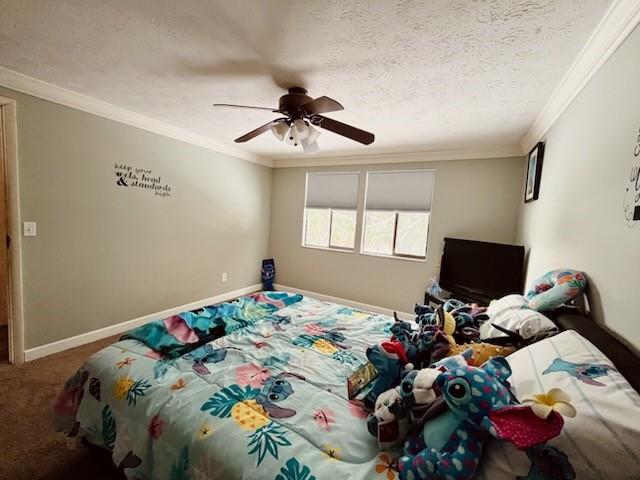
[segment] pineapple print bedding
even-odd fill
[[[379,479],[393,480],[397,475],[390,464],[398,452],[381,452],[365,425],[366,414],[357,402],[348,401],[346,383],[347,377],[367,361],[365,353],[367,346],[387,338],[393,319],[306,297],[301,300],[220,338],[174,358],[164,357],[135,338],[122,340],[91,356],[68,382],[55,407],[57,430],[110,450],[114,461],[127,478],[185,480],[220,478],[229,479],[309,480],[326,478]]]

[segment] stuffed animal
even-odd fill
[[[472,354],[472,350],[468,350],[462,354],[446,358],[434,365],[434,368],[427,368],[419,370],[406,370],[401,373],[402,379],[399,386],[388,390],[378,395],[373,412],[367,417],[367,429],[377,440],[382,449],[389,448],[406,438],[409,426],[423,428],[425,415],[429,417],[428,411],[438,398],[440,393],[438,389],[434,388],[435,382],[442,371],[465,367]],[[443,412],[441,408],[436,413],[435,414]]]
[[[446,301],[443,305],[444,310],[449,313],[457,309],[465,306],[465,303],[457,299],[453,298],[451,298]]]
[[[399,318],[396,312],[394,312],[395,321],[390,330],[392,334],[391,341],[397,341],[403,344],[410,342],[413,335],[413,330],[410,323],[399,319]]]
[[[378,373],[377,377],[373,382],[372,388],[364,400],[365,407],[371,410],[374,408],[377,397],[384,392],[399,385],[401,378],[401,372],[405,369],[412,369],[413,365],[408,362],[407,356],[404,347],[400,342],[394,341],[385,341],[367,349],[366,353],[367,357],[376,369]]]
[[[447,356],[456,355],[470,348],[474,351],[471,365],[479,366],[491,358],[498,356],[506,356],[512,353],[516,349],[505,346],[496,346],[480,343],[476,343],[480,336],[478,327],[488,318],[485,312],[486,308],[473,304],[467,305],[456,299],[450,299],[443,305],[434,310],[426,306],[415,305],[414,310],[421,313],[416,319],[420,329],[411,336],[402,334],[408,329],[406,322],[400,322],[398,318],[391,331],[395,328],[399,336],[406,339],[403,343],[409,361],[419,368],[425,368]]]
[[[512,441],[519,449],[525,450],[543,444],[560,433],[563,425],[563,418],[554,410],[546,419],[538,418],[530,406],[520,406],[509,388],[508,379],[511,373],[509,365],[504,358],[496,357],[480,367],[465,366],[442,372],[437,378],[435,383],[449,408],[448,412],[430,420],[425,424],[421,437],[407,442],[404,454],[399,460],[400,479],[407,480],[422,478],[467,480],[473,477],[481,457],[483,444],[490,437]]]
[[[472,350],[472,356],[469,361],[469,365],[474,366],[480,366],[489,360],[495,357],[505,357],[516,351],[515,347],[507,346],[499,346],[488,343],[480,342],[482,343],[457,344],[450,348],[449,355],[455,355],[468,350]]]
[[[419,406],[427,406],[436,400],[437,394],[433,387],[436,379],[441,372],[440,370],[429,368],[418,370],[412,370],[404,373],[399,389],[401,397],[405,406],[410,409]]]
[[[453,338],[446,334],[439,326],[431,325],[422,328],[415,338],[416,351],[415,358],[411,361],[420,368],[424,368],[428,367],[434,362],[446,357],[449,353],[452,346],[456,344]]]
[[[470,348],[458,354],[453,356],[446,357],[432,364],[431,368],[437,369],[441,371],[454,370],[467,367],[471,358],[472,358],[473,352]]]
[[[439,306],[436,310],[431,313],[421,315],[415,320],[422,329],[428,326],[438,326],[448,335],[453,335],[456,328],[456,322],[454,317],[441,306]]]
[[[448,355],[451,346],[456,345],[453,336],[456,326],[454,318],[440,306],[432,313],[419,316],[416,321],[419,325],[419,331],[412,337],[415,352],[411,351],[410,360],[420,368],[428,367],[431,363],[440,359]]]
[[[473,339],[478,337],[476,328],[469,326],[459,327],[458,323],[455,323],[455,333],[446,335],[446,342],[436,334],[433,338],[434,345],[431,348],[431,361],[435,362],[447,356],[451,356],[459,354],[469,349],[473,350],[473,356],[470,362],[471,366],[480,366],[488,360],[494,357],[501,356],[507,356],[515,351],[515,348],[508,346],[498,346],[485,343],[474,343]],[[444,311],[444,309],[438,309],[434,315],[438,315],[440,325],[446,325],[446,321],[449,317],[453,318],[452,314]],[[455,337],[463,339],[469,337],[472,342],[459,344],[456,341]],[[469,313],[462,312],[464,318],[471,318]],[[459,307],[459,310],[464,309],[471,311],[471,307]],[[418,347],[418,357],[422,349]],[[417,338],[420,339],[420,333]]]
[[[374,411],[367,416],[367,427],[370,434],[377,438],[381,449],[386,449],[393,446],[406,437],[408,425],[407,410],[401,396],[399,387],[395,387],[380,394],[376,400]]]
[[[421,305],[416,303],[415,305],[414,303],[414,312],[416,315],[416,322],[419,323],[418,318],[423,315],[431,315],[434,311],[433,307],[429,305]]]
[[[413,423],[423,416],[424,412],[433,404],[438,396],[438,392],[434,388],[434,382],[442,370],[428,369],[406,371],[402,373],[402,380],[399,387],[395,387],[380,394],[376,400],[374,411],[367,417],[367,424],[369,432],[376,437],[381,448],[389,448],[406,437],[409,422]]]

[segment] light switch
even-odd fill
[[[36,235],[36,222],[24,222],[23,225],[23,232],[24,236],[28,237],[30,236],[35,237]]]

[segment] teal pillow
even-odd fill
[[[583,273],[577,270],[565,269],[560,269],[549,272],[534,281],[533,287],[526,295],[529,308],[539,311],[545,311],[552,310],[568,302],[583,292],[586,286],[587,282]]]

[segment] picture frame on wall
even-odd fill
[[[527,203],[538,199],[540,186],[542,167],[544,152],[544,142],[540,142],[529,152],[527,159],[527,171],[525,189],[524,202]]]

